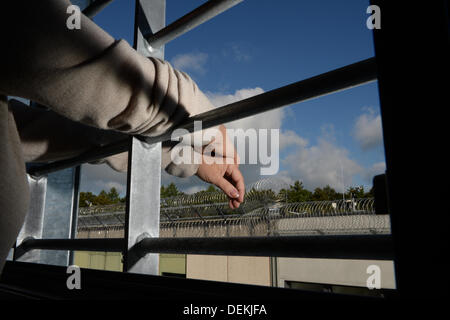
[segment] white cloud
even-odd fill
[[[232,59],[236,62],[240,63],[243,62],[247,62],[252,60],[252,56],[251,52],[255,51],[254,50],[248,43],[239,43],[233,42],[235,43],[230,43],[226,44],[222,50],[222,54],[224,58],[228,59]]]
[[[239,62],[251,61],[251,57],[248,53],[244,52],[240,46],[236,44],[232,44],[231,47],[232,52],[235,60]]]
[[[366,113],[359,116],[356,120],[353,132],[355,139],[359,142],[360,146],[363,150],[366,150],[382,145],[383,140],[382,133],[381,119],[380,115],[376,115],[373,109],[369,108]]]
[[[260,129],[280,129],[279,142],[279,147],[280,151],[290,146],[296,147],[296,150],[307,150],[308,141],[291,130],[281,130],[287,112],[284,107],[273,110],[226,124],[227,128],[241,128],[245,130],[249,128]],[[247,88],[235,91],[234,94],[207,93],[207,95],[215,106],[218,107],[251,97],[265,92],[262,88],[257,87],[255,88]],[[251,183],[264,178],[268,178],[268,176],[261,176],[260,171],[261,165],[243,164],[240,168],[246,180],[246,183]],[[315,172],[309,172],[309,180],[313,185],[316,178],[318,184],[321,181],[329,181],[328,184],[334,183],[328,179],[324,179],[316,176],[325,173],[319,169]],[[279,172],[276,177],[281,177],[287,181],[293,182],[292,177],[297,175],[300,180],[306,180],[295,171],[289,175],[287,172]],[[287,162],[298,163],[299,159],[295,156],[298,154],[294,152]],[[321,130],[328,137],[333,134],[333,130]],[[327,159],[326,150],[322,150],[324,159]],[[317,159],[317,152],[313,154]],[[349,162],[343,160],[344,164]],[[357,167],[354,164],[351,168]],[[313,160],[311,164],[315,165]],[[334,160],[330,159],[331,163]]]
[[[190,187],[189,187],[183,190],[184,193],[189,194],[193,194],[203,190],[205,190],[205,188],[203,186],[199,185],[195,185]]]
[[[238,101],[263,93],[265,93],[263,89],[259,87],[253,88],[245,88],[238,90],[236,90],[234,94],[229,94],[217,93],[207,92],[206,94],[213,104],[218,107]]]
[[[361,166],[349,157],[348,152],[345,148],[338,147],[331,142],[323,138],[319,138],[317,145],[307,146],[301,146],[294,152],[289,155],[282,161],[287,167],[291,177],[295,180],[297,179],[303,181],[305,187],[311,190],[317,187],[321,187],[329,185],[339,192],[353,184],[353,176],[364,170]]]
[[[384,161],[382,162],[374,163],[371,167],[366,169],[361,175],[362,177],[368,185],[372,185],[372,181],[374,176],[384,173],[385,173],[386,167],[386,165]]]
[[[206,72],[205,65],[209,56],[205,53],[198,52],[196,53],[189,53],[176,55],[171,61],[174,68],[187,72],[196,72],[200,74],[204,74]]]
[[[289,130],[285,130],[280,136],[280,150],[282,150],[289,146],[306,147],[307,143],[308,145],[308,140],[299,136],[296,132]]]
[[[280,129],[285,115],[285,110],[281,108],[273,110],[235,121],[225,124],[226,127],[232,129],[244,129],[242,130],[253,129],[257,130],[264,129]],[[247,88],[237,90],[232,94],[211,93],[211,92],[206,93],[208,97],[215,106],[218,107],[264,93],[263,89],[259,87]],[[251,182],[258,181],[261,177],[261,164],[244,164],[240,167],[247,182]],[[300,143],[300,138],[295,136],[296,134],[291,131],[287,133],[287,137],[283,132],[280,131],[279,140],[280,144],[284,147],[291,144]],[[268,139],[267,149],[271,151],[273,147]],[[248,155],[239,154],[241,159],[248,159]]]
[[[225,124],[227,128],[232,128],[236,129],[240,128],[245,129],[251,128],[258,129],[281,129],[282,123],[285,113],[281,107],[277,109],[273,110],[242,119]],[[224,94],[207,92],[206,94],[214,106],[219,107],[241,100],[260,94],[264,93],[263,89],[259,87],[254,88],[248,88],[236,90],[234,94]]]
[[[105,164],[98,165],[84,164],[81,171],[81,177],[80,190],[84,192],[89,191],[98,194],[102,190],[109,191],[111,187],[115,187],[121,196],[125,196],[126,192],[126,173],[122,173],[115,171]]]
[[[173,182],[177,186],[178,190],[188,194],[194,193],[201,190],[206,190],[209,185],[201,180],[196,176],[188,177],[184,178],[180,178],[170,175],[162,169],[161,176],[161,184],[166,186]]]

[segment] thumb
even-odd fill
[[[239,197],[239,194],[236,188],[228,181],[224,178],[223,177],[219,177],[217,181],[214,182],[214,184],[218,187],[229,197],[233,199]]]

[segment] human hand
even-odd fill
[[[197,173],[197,176],[204,181],[217,186],[228,196],[230,209],[237,209],[244,200],[245,188],[244,179],[242,174],[239,169],[239,158],[236,151],[226,135],[226,130],[224,126],[220,126],[219,129],[222,133],[223,141],[215,141],[217,146],[223,150],[216,150],[215,158],[204,154],[202,156],[202,162],[199,166]],[[218,154],[222,161],[217,161]]]
[[[208,164],[204,162],[198,167],[197,176],[204,181],[215,185],[221,189],[229,198],[229,205],[232,210],[238,208],[244,199],[245,190],[244,179],[241,172],[236,164],[220,164],[216,163]]]

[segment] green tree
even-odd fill
[[[91,205],[94,205],[96,197],[92,192],[80,192],[79,197],[79,207],[87,207]]]
[[[160,197],[163,198],[171,197],[184,194],[180,191],[179,191],[174,183],[170,183],[167,187],[163,186],[161,186],[160,193]]]
[[[364,186],[358,186],[356,187],[349,187],[347,190],[346,197],[351,198],[364,198],[365,196]]]
[[[125,202],[126,197],[121,198],[116,188],[112,187],[107,193],[104,189],[97,195],[96,195],[91,192],[80,192],[79,201],[79,207],[86,207],[92,205],[104,205],[115,204],[121,202]]]
[[[374,196],[374,187],[372,187],[369,191],[364,194],[364,198],[373,198]]]
[[[209,193],[213,193],[219,191],[219,189],[216,189],[213,185],[209,185],[209,187],[205,190],[201,190],[195,193],[195,194],[199,194],[200,196],[200,194]]]
[[[334,189],[328,185],[323,188],[316,188],[313,193],[312,198],[314,201],[323,201],[336,200],[342,198],[342,194],[337,193]]]
[[[205,192],[216,192],[219,190],[217,189],[212,185],[209,185],[209,186],[206,190]]]
[[[284,189],[280,189],[279,195],[282,199],[286,199],[288,203],[289,202],[299,202],[312,201],[312,192],[304,188],[303,183],[297,180],[288,190]]]
[[[97,196],[95,200],[95,205],[106,205],[111,204],[111,202],[108,196],[108,193],[104,190],[102,190]]]
[[[117,203],[120,202],[120,196],[116,188],[114,187],[113,186],[107,194],[107,196],[111,204]]]

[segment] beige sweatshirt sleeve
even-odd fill
[[[6,95],[20,96],[37,102],[47,106],[56,113],[72,121],[66,126],[75,126],[73,130],[65,130],[77,135],[76,122],[103,130],[114,130],[129,134],[140,134],[150,136],[159,135],[188,117],[213,108],[210,102],[188,75],[171,67],[169,63],[153,58],[147,58],[139,54],[124,40],[116,41],[86,17],[82,17],[80,30],[69,30],[66,26],[68,0],[48,0],[44,2],[38,1],[16,1],[12,4],[3,5],[14,14],[0,22],[0,33],[5,44],[0,65],[0,92]],[[170,164],[169,145],[164,145],[163,164],[170,173],[180,176],[187,176],[195,173],[198,165],[183,165],[179,168]],[[27,159],[41,159],[51,156],[43,147],[39,153],[29,144],[25,143],[24,154]],[[47,124],[40,130],[50,130],[53,134],[44,135],[48,145],[52,144],[51,140],[62,130],[59,126],[52,126],[41,115],[41,122]],[[118,155],[112,161],[112,165],[121,170],[126,169],[126,156]],[[35,130],[39,130],[38,120],[30,119],[21,129],[32,131],[29,126],[33,121]],[[73,150],[77,150],[77,138],[69,140],[75,144]],[[56,118],[50,112],[47,119]],[[19,118],[23,112],[15,112]]]

